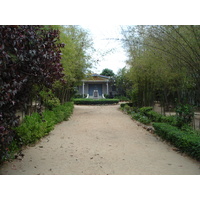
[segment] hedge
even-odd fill
[[[153,126],[155,130],[155,133],[165,140],[168,141],[183,152],[200,161],[200,136],[195,134],[193,134],[186,132],[182,131],[176,127],[170,125],[165,123],[153,123]]]
[[[54,129],[55,124],[62,122],[64,120],[68,120],[73,111],[73,102],[69,102],[62,105],[56,107],[51,111],[52,110],[47,110],[42,113],[42,115],[38,114],[39,113],[34,113],[30,116],[26,116],[22,123],[19,127],[15,128],[15,130],[23,145],[25,144],[25,145],[36,142],[38,140],[42,137],[46,135],[52,130]]]
[[[76,99],[72,100],[74,101],[74,104],[79,105],[100,105],[111,104],[115,104],[119,103],[119,99],[96,99],[98,100],[92,99],[86,99],[80,98],[82,99]]]

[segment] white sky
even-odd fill
[[[127,57],[126,56],[123,48],[122,47],[120,40],[114,40],[122,38],[121,34],[120,33],[120,25],[119,25],[97,24],[95,25],[81,25],[81,27],[89,31],[93,39],[94,44],[94,48],[98,51],[102,53],[112,50],[112,51],[104,56],[102,56],[98,53],[92,56],[96,59],[94,60],[99,60],[98,64],[96,66],[96,70],[95,68],[91,69],[96,73],[101,73],[103,69],[108,68],[112,70],[116,74],[120,68],[123,68],[126,64],[125,62]]]

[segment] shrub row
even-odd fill
[[[32,143],[36,142],[37,140],[46,135],[52,130],[54,129],[55,124],[62,122],[64,120],[68,120],[73,111],[73,103],[69,102],[68,102],[64,104],[56,107],[51,110],[47,110],[42,113],[43,114],[35,113],[34,113],[30,116],[26,116],[23,121],[21,125],[15,129],[21,143],[26,145]]]
[[[121,104],[121,109],[131,115],[132,118],[139,121],[144,124],[149,124],[152,122],[156,134],[168,141],[176,147],[180,149],[181,151],[186,153],[192,157],[198,160],[200,160],[200,135],[198,131],[192,129],[192,127],[187,124],[186,124],[180,128],[179,129],[178,123],[177,116],[164,116],[152,110],[152,107],[146,107],[140,108],[132,107],[127,104]]]
[[[153,123],[153,126],[155,130],[155,133],[165,140],[169,141],[172,144],[183,152],[200,161],[200,136],[195,134],[193,134],[186,132],[182,131],[176,127],[170,125],[165,123]]]
[[[167,123],[173,126],[177,126],[177,116],[165,116],[156,112],[152,110],[148,110],[148,109],[142,113],[149,118],[152,122],[160,122]],[[150,107],[145,107],[148,108],[150,109]],[[143,109],[142,107],[140,110]]]
[[[141,107],[143,108],[132,107],[132,104],[121,104],[121,109],[131,115],[133,119],[135,119],[141,122],[141,123],[148,124],[151,122],[162,122],[167,123],[171,125],[176,126],[178,122],[177,120],[177,116],[163,116],[163,115],[158,113],[154,111],[152,107]]]
[[[115,104],[119,103],[119,99],[96,99],[98,100],[93,99],[89,99],[79,98],[81,99],[76,99],[72,100],[74,101],[74,104],[81,105],[100,105],[104,104],[102,105],[109,104]]]

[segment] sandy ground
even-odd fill
[[[83,175],[200,175],[200,163],[192,159],[173,150],[173,148],[154,135],[145,130],[135,122],[127,115],[122,113],[119,109],[119,105],[113,106],[75,106],[74,112],[70,120],[57,125],[53,131],[34,146],[25,148],[22,153],[25,155],[22,160],[14,160],[13,162],[5,163],[1,168],[0,174],[7,175]]]

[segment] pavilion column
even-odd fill
[[[84,92],[85,87],[84,89],[85,83],[83,81],[82,90],[82,94],[84,99],[84,95],[85,91]]]
[[[106,83],[107,87],[107,95],[109,95],[108,86],[108,82]]]

